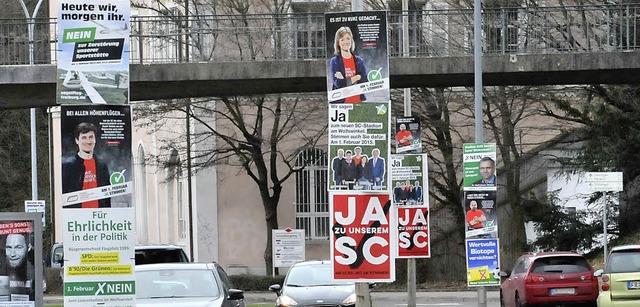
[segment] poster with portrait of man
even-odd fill
[[[42,260],[42,234],[41,213],[0,213],[0,258],[2,262],[0,266],[0,306],[23,306],[28,307],[42,306],[43,273]]]
[[[421,153],[422,151],[420,124],[419,118],[415,117],[396,117],[395,131],[396,151],[397,154],[412,153]]]
[[[480,238],[497,237],[498,233],[498,219],[496,207],[496,191],[467,191],[464,193],[465,199],[465,232],[467,238]]]
[[[497,184],[496,167],[497,163],[496,158],[496,143],[469,143],[467,144],[463,144],[463,166],[464,170],[463,185],[465,191],[472,190],[497,190]]]
[[[363,11],[359,12],[325,13],[325,19],[328,59],[326,68],[327,74],[328,102],[333,103],[390,102],[389,64],[387,34],[386,11]]]
[[[62,161],[61,174],[58,178],[62,186],[62,205],[63,209],[72,208],[101,208],[132,207],[133,175],[131,145],[131,110],[129,105],[85,105],[81,106],[61,106],[61,139]]]

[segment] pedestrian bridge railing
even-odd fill
[[[327,38],[324,27],[324,13],[292,13],[283,14],[132,16],[130,24],[130,63],[148,64],[159,63],[291,60],[323,59],[328,57],[327,43],[331,46],[332,34]],[[529,54],[603,52],[639,49],[640,43],[640,4],[602,5],[547,7],[485,8],[482,12],[482,49],[484,54]],[[388,11],[388,37],[390,57],[401,57],[403,15],[408,16],[409,42],[408,57],[436,57],[469,56],[473,54],[473,9],[431,9],[412,11]],[[29,25],[25,19],[0,19],[0,65],[52,64],[56,62],[57,23],[55,19],[40,18],[33,21],[34,39],[30,42],[28,32]],[[34,57],[30,60],[31,47]]]

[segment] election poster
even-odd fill
[[[365,192],[370,191],[389,191],[389,184],[387,167],[389,158],[390,112],[388,103],[369,103],[365,104],[329,104],[329,159],[331,166],[329,173],[328,187],[329,191],[346,190]]]
[[[58,178],[62,184],[62,209],[75,208],[99,208],[132,207],[133,177],[131,143],[131,110],[129,105],[103,105],[61,106],[61,135],[62,163],[61,174]]]
[[[42,242],[42,227],[40,213],[0,213],[0,255],[3,260],[0,271],[0,306],[12,307],[16,306],[23,307],[33,307],[42,306],[43,281]]]
[[[497,163],[496,158],[496,143],[474,143],[472,144],[463,144],[463,166],[464,170],[463,185],[465,191],[472,190],[496,190],[497,186],[496,175],[496,167]]]
[[[499,242],[497,238],[493,239],[474,239],[466,240],[467,278],[467,284],[469,287],[482,286],[500,286],[500,278],[499,274],[500,270],[499,265]]]
[[[421,153],[422,151],[420,124],[419,118],[415,117],[396,117],[396,123],[395,128],[396,133],[395,137],[396,141],[396,154],[413,153]]]
[[[391,156],[391,164],[390,168],[391,174],[391,183],[393,187],[393,196],[392,200],[394,206],[418,206],[429,205],[428,182],[427,154],[408,154],[402,155],[396,154]]]
[[[496,191],[468,191],[464,193],[465,197],[466,227],[466,238],[478,238],[476,237],[486,238],[490,237],[494,238],[498,236],[498,222],[497,211],[495,206],[496,202]]]
[[[112,0],[108,1],[90,0],[61,0],[58,4],[58,16],[57,91],[57,103],[62,104],[86,104],[90,103],[125,104],[129,102],[129,94],[130,4],[129,0]]]
[[[371,192],[367,194],[358,194],[347,192],[330,192],[331,236],[331,256],[333,267],[333,280],[364,282],[393,282],[395,278],[395,263],[394,259],[395,251],[395,232],[390,227],[390,221],[394,219],[388,194]]]
[[[92,208],[83,210],[64,210],[63,219],[64,261],[64,280],[63,284],[64,306],[78,307],[93,306],[135,307],[135,245],[136,241],[135,230],[135,208]]]
[[[397,251],[397,258],[430,258],[430,247],[429,210],[428,206],[404,206],[400,207],[396,206],[392,208],[396,211],[398,236]]]
[[[327,75],[328,101],[332,103],[390,102],[389,64],[386,11],[363,11],[361,12],[326,13],[325,17],[327,54],[329,58],[326,65]]]

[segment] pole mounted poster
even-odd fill
[[[62,173],[59,179],[62,183],[62,208],[85,208],[132,207],[133,177],[131,145],[131,110],[129,105],[84,105],[84,106],[61,107]]]
[[[109,1],[93,0],[60,0],[58,7],[58,38],[57,103],[62,104],[83,104],[92,103],[125,104],[129,101],[130,4],[128,0],[113,0]]]
[[[333,191],[339,190],[366,191],[372,190],[381,191],[389,191],[388,168],[389,154],[390,112],[388,103],[363,103],[359,104],[329,104],[329,161],[331,161],[331,167],[329,171],[328,190]]]
[[[42,230],[41,217],[39,213],[8,213],[2,212],[0,216],[0,255],[3,259],[0,272],[0,307],[37,307],[43,305],[43,285],[42,236]]]
[[[386,11],[364,11],[362,12],[328,13],[325,16],[327,47],[327,53],[330,57],[327,63],[327,74],[328,102],[333,103],[386,102],[390,101],[389,65]]]
[[[391,184],[393,187],[393,206],[429,206],[429,197],[428,190],[425,190],[428,184],[427,154],[413,154],[399,155],[391,155]]]
[[[483,286],[500,286],[499,265],[499,249],[498,238],[493,239],[470,239],[466,240],[467,277],[468,287]]]
[[[463,185],[465,191],[476,190],[497,190],[496,163],[496,147],[495,143],[480,143],[478,144],[463,144],[463,164],[464,170]]]
[[[396,154],[411,153],[422,153],[421,133],[420,124],[419,118],[413,117],[396,117],[396,126],[395,124],[396,132]]]
[[[466,238],[481,237],[485,238],[490,237],[498,237],[498,221],[496,207],[496,191],[468,191],[464,193],[465,197],[465,209]]]
[[[331,230],[331,257],[333,265],[333,276],[335,280],[362,282],[393,282],[395,278],[394,242],[396,242],[395,233],[390,226],[390,220],[394,219],[388,193],[355,194],[350,192],[331,192],[330,196]]]

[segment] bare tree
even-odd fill
[[[225,97],[199,101],[167,101],[151,104],[141,104],[135,108],[135,118],[143,128],[165,129],[173,130],[175,122],[188,117],[199,129],[192,131],[190,136],[192,151],[187,155],[188,145],[183,135],[178,135],[174,138],[164,140],[161,147],[165,151],[170,149],[177,150],[182,157],[191,157],[190,161],[180,159],[181,163],[189,163],[194,172],[208,169],[219,164],[235,166],[244,171],[249,178],[255,183],[261,197],[267,229],[264,259],[268,274],[272,274],[272,229],[278,229],[278,217],[277,212],[283,185],[292,175],[304,169],[295,165],[297,154],[302,149],[316,146],[326,135],[326,101],[302,96],[287,99],[279,95],[275,96]],[[164,155],[152,157],[153,162],[168,167],[172,162]],[[312,165],[326,156],[316,156],[304,165]]]

